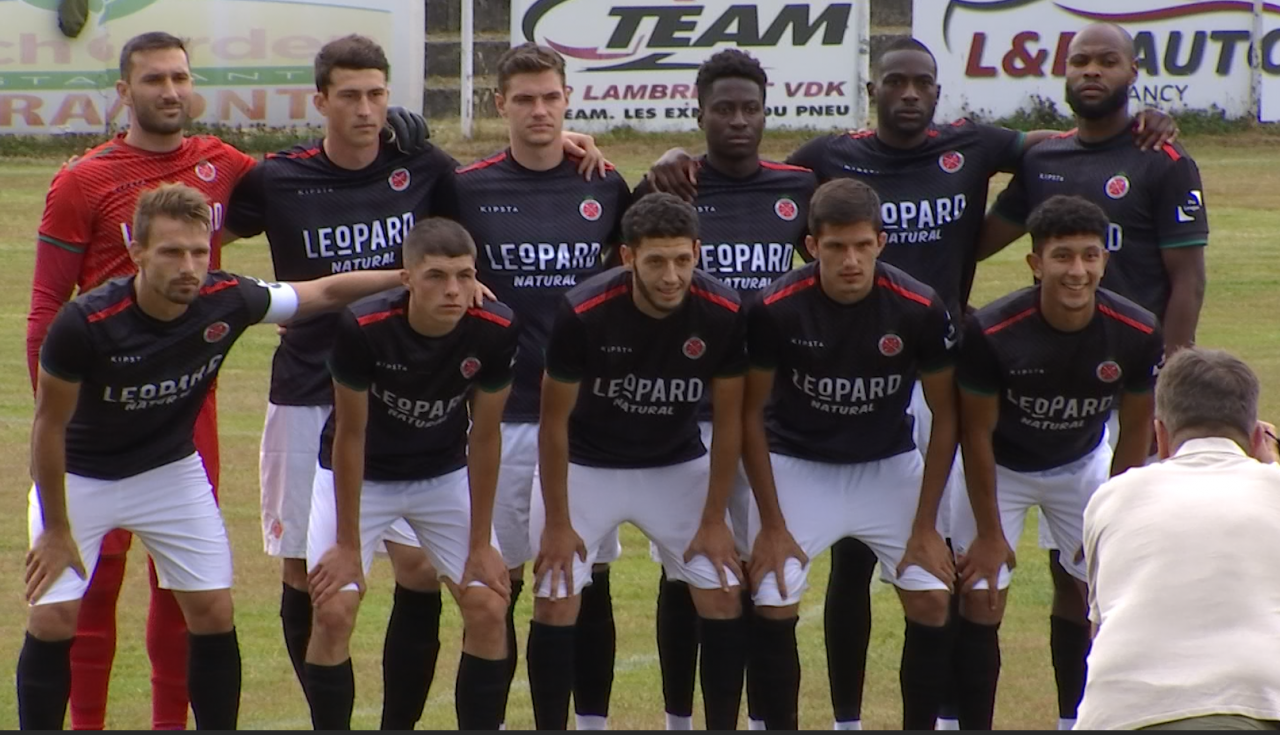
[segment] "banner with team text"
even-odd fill
[[[1118,0],[914,0],[913,35],[928,45],[937,57],[942,94],[939,104],[940,119],[956,117],[972,112],[999,117],[1033,106],[1037,97],[1052,101],[1062,114],[1070,114],[1064,92],[1068,45],[1076,31],[1093,22],[1114,22],[1125,28],[1134,37],[1139,69],[1139,79],[1130,92],[1131,103],[1168,110],[1221,108],[1230,118],[1249,114],[1251,77],[1248,56],[1254,20],[1253,0],[1216,1]],[[1263,3],[1262,68],[1262,118],[1275,120],[1280,114],[1280,3]]]
[[[531,40],[557,49],[567,60],[567,82],[571,90],[568,123],[575,130],[599,131],[626,125],[642,131],[696,130],[697,97],[695,83],[698,66],[717,51],[737,47],[760,59],[769,77],[766,108],[770,127],[855,127],[862,98],[858,76],[859,21],[854,2],[734,2],[730,0],[703,0],[695,4],[684,0],[513,0],[511,37],[513,45]]]
[[[314,56],[325,42],[354,32],[370,37],[384,46],[390,61],[392,102],[417,110],[422,108],[425,12],[423,0],[90,0],[90,18],[77,38],[66,38],[57,26],[58,0],[0,0],[0,133],[98,132],[129,121],[115,89],[121,47],[133,36],[150,31],[164,31],[186,39],[197,93],[192,116],[209,124],[280,127],[323,122],[312,106]]]

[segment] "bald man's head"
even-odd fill
[[[1066,100],[1077,117],[1089,120],[1099,119],[1126,112],[1130,90],[1138,77],[1134,43],[1131,35],[1121,27],[1107,23],[1097,23],[1088,26],[1074,36],[1069,46],[1066,75]]]

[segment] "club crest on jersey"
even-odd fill
[[[901,353],[903,349],[903,341],[901,337],[895,334],[890,333],[882,336],[878,343],[878,347],[881,354],[887,357],[893,357]]]
[[[407,189],[410,183],[410,172],[405,168],[398,168],[391,173],[388,179],[388,183],[392,191],[401,192]]]
[[[958,151],[948,151],[940,156],[938,160],[938,164],[943,171],[950,174],[958,172],[963,168],[965,161],[964,155]]]
[[[219,341],[226,337],[230,331],[230,327],[228,323],[224,321],[218,321],[208,326],[204,332],[204,340],[209,343],[214,343]]]
[[[480,360],[474,357],[468,357],[461,362],[460,367],[460,371],[464,378],[469,379],[473,378],[480,371],[482,364]]]
[[[216,178],[217,172],[213,163],[206,161],[202,161],[195,166],[194,171],[197,177],[201,180],[207,183],[213,182]]]
[[[788,197],[782,197],[775,202],[774,209],[775,214],[781,219],[788,222],[793,221],[797,218],[799,212],[798,207],[794,200]]]
[[[682,353],[688,358],[694,360],[699,359],[706,351],[706,345],[703,340],[695,336],[686,340],[682,347]]]
[[[1099,364],[1096,369],[1096,374],[1099,379],[1106,383],[1113,383],[1120,379],[1122,372],[1120,366],[1114,361],[1108,360]]]
[[[1121,199],[1129,193],[1131,186],[1127,177],[1122,174],[1117,174],[1108,180],[1105,185],[1105,192],[1108,197],[1112,199]]]
[[[594,222],[600,219],[603,213],[603,208],[598,200],[589,197],[581,202],[578,208],[580,214],[585,220]]]

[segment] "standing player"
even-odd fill
[[[742,51],[730,49],[715,54],[700,66],[697,78],[699,98],[699,124],[705,134],[707,154],[697,160],[699,183],[694,201],[702,240],[699,266],[736,289],[746,304],[775,280],[791,270],[798,245],[802,246],[807,228],[808,203],[817,185],[809,169],[762,160],[758,153],[765,126],[766,73],[758,61]],[[691,729],[697,655],[697,616],[687,583],[666,578],[665,570],[660,583],[657,607],[657,638],[667,729]],[[749,548],[746,537],[751,488],[740,472],[733,491],[729,509],[738,550],[744,559]],[[756,708],[757,694],[750,669],[747,688],[749,723],[753,729],[764,729]],[[703,406],[699,416],[703,442],[710,444],[711,406]],[[636,187],[636,199],[653,190],[647,178]],[[751,602],[744,589],[744,606]]]
[[[498,729],[507,680],[505,616],[509,578],[495,543],[492,514],[501,450],[500,420],[510,387],[518,333],[511,310],[496,301],[468,311],[476,289],[476,248],[470,236],[455,222],[434,217],[416,225],[404,241],[402,287],[357,303],[341,315],[329,363],[334,382],[335,407],[324,427],[307,537],[309,577],[315,597],[315,626],[306,657],[306,687],[316,730],[349,729],[355,692],[349,644],[367,573],[379,541],[395,520],[407,521],[460,605],[463,621],[463,651],[455,690],[458,725],[461,730]]]
[[[748,349],[752,368],[748,376],[744,412],[743,458],[758,505],[751,522],[751,570],[755,608],[751,668],[757,677],[767,729],[797,730],[800,669],[795,630],[802,593],[807,586],[808,561],[843,537],[857,538],[875,551],[885,580],[897,587],[907,620],[901,670],[905,730],[933,729],[951,657],[945,632],[953,570],[950,552],[937,529],[938,510],[957,447],[952,360],[955,332],[944,304],[933,290],[892,266],[876,262],[888,238],[880,226],[880,201],[868,185],[839,179],[821,186],[812,199],[806,246],[816,261],[780,279],[749,308]],[[918,375],[933,416],[930,446],[923,460],[915,445],[909,407],[911,388]]]
[[[1163,347],[1155,316],[1131,301],[1099,286],[1107,264],[1108,217],[1099,207],[1077,196],[1055,196],[1038,206],[1027,219],[1033,250],[1026,258],[1039,284],[1010,294],[977,311],[967,322],[958,371],[961,401],[961,436],[969,499],[953,498],[953,538],[964,589],[955,649],[960,720],[965,729],[991,729],[1000,664],[998,630],[1004,611],[1013,558],[1028,508],[1038,505],[1062,551],[1062,562],[1085,598],[1086,573],[1081,540],[1084,509],[1093,491],[1108,478],[1145,462],[1152,437],[1153,386]],[[1107,419],[1113,409],[1120,417],[1115,455],[1104,438]]]
[[[188,690],[198,729],[235,729],[238,717],[241,669],[231,601],[231,549],[192,435],[199,411],[229,349],[248,326],[334,309],[394,284],[394,274],[346,274],[304,284],[273,284],[209,270],[214,216],[202,193],[180,184],[167,184],[139,196],[127,253],[138,271],[135,277],[115,279],[63,307],[42,345],[32,443],[33,485],[29,507],[30,551],[27,557],[26,596],[31,608],[17,670],[18,716],[22,729],[61,729],[71,687],[71,648],[80,601],[97,564],[104,536],[116,527],[138,534],[155,561],[161,588],[173,590],[189,630]]]
[[[746,636],[738,586],[743,578],[726,518],[727,504],[740,457],[742,372],[745,368],[744,325],[736,292],[698,270],[697,212],[671,194],[653,194],[634,204],[623,219],[623,267],[612,269],[581,284],[562,298],[547,350],[538,441],[541,493],[535,496],[530,534],[535,544],[535,602],[527,655],[535,718],[539,730],[566,727],[578,609],[600,543],[629,520],[656,543],[668,574],[691,585],[702,628],[701,680],[708,729],[735,729],[741,699]],[[698,406],[709,395],[714,408],[710,463],[695,420]]]
[[[1074,36],[1068,51],[1065,97],[1076,116],[1077,129],[1036,147],[1023,159],[1011,184],[998,198],[984,228],[979,257],[988,257],[1022,235],[1029,212],[1054,194],[1079,194],[1103,208],[1111,222],[1107,240],[1109,263],[1102,284],[1160,317],[1168,353],[1193,342],[1206,286],[1204,255],[1209,232],[1201,179],[1195,162],[1180,145],[1166,144],[1147,154],[1129,146],[1126,132],[1133,120],[1128,111],[1129,94],[1138,74],[1132,40],[1120,26],[1095,23]],[[1070,730],[1083,692],[1090,635],[1084,600],[1077,597],[1075,584],[1063,568],[1057,551],[1050,551],[1055,590],[1051,629],[1051,650],[1059,694],[1060,728]],[[1053,549],[1052,534],[1046,534],[1042,518],[1041,543]],[[1114,417],[1109,428],[1112,443],[1117,437]]]
[[[509,677],[516,672],[514,607],[523,587],[523,565],[532,559],[529,529],[530,500],[537,470],[537,428],[543,360],[555,312],[564,294],[586,276],[597,273],[606,254],[620,243],[620,223],[631,198],[627,184],[615,170],[593,181],[580,177],[577,160],[567,157],[560,141],[568,101],[563,58],[552,49],[528,43],[510,49],[499,59],[497,107],[509,126],[510,146],[498,154],[460,169],[454,178],[459,220],[477,240],[479,279],[520,315],[524,325],[512,394],[503,418],[503,454],[494,519],[500,547],[510,573],[512,589],[508,614]],[[616,649],[607,563],[617,558],[620,549],[616,535],[605,539],[595,558],[599,564],[584,595],[578,631],[584,644],[578,648],[574,679],[574,698],[578,729],[603,729],[606,725]]]

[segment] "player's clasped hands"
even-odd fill
[[[67,568],[71,568],[81,579],[86,579],[86,572],[77,547],[69,528],[65,529],[45,529],[26,556],[25,567],[26,600],[30,604],[35,604]]]
[[[731,570],[739,581],[745,579],[735,546],[732,533],[723,519],[715,520],[704,519],[684,554],[684,563],[690,563],[697,555],[705,556],[714,567],[719,577],[722,590],[729,591],[733,585],[726,574],[726,569]]]
[[[550,577],[550,600],[560,599],[560,583],[563,582],[566,593],[563,597],[572,597],[574,593],[573,566],[573,558],[575,554],[585,562],[587,555],[586,546],[581,538],[567,521],[553,523],[549,520],[542,534],[540,549],[534,564],[535,588],[541,588],[544,578]]]
[[[499,551],[491,545],[487,543],[482,546],[474,547],[469,552],[460,586],[465,591],[472,582],[479,582],[498,594],[509,604],[511,590],[510,577],[505,563]]]
[[[355,584],[361,597],[365,595],[366,587],[359,547],[350,547],[336,544],[323,554],[316,566],[308,572],[308,580],[314,607],[320,608],[348,585]]]
[[[1006,563],[1010,571],[1016,567],[1016,559],[1015,552],[1009,545],[1003,533],[992,536],[979,535],[973,542],[966,553],[958,557],[958,569],[963,592],[970,592],[978,581],[983,580],[987,581],[989,603],[992,610],[997,609],[999,597],[998,583],[1000,566]]]
[[[802,566],[809,564],[809,559],[785,525],[768,525],[762,527],[752,546],[748,567],[749,575],[753,589],[758,587],[770,572],[774,573],[780,596],[784,600],[790,598],[786,583],[785,566],[788,558],[796,558]]]
[[[948,584],[948,592],[954,592],[954,585],[956,577],[956,570],[951,550],[947,546],[945,541],[934,527],[917,529],[913,531],[906,545],[903,557],[897,568],[896,573],[900,578],[909,566],[918,566]]]

